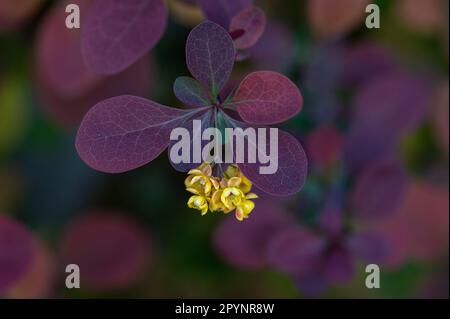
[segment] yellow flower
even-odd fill
[[[206,197],[195,195],[196,196],[191,196],[188,201],[188,207],[191,208],[196,209],[201,211],[201,215],[205,215],[208,211],[209,206],[208,205],[208,201]]]
[[[219,186],[219,183],[217,179],[211,176],[212,174],[212,169],[210,163],[204,163],[198,168],[192,170],[188,172],[188,176],[185,181],[186,190],[196,195],[202,195],[209,196],[213,187],[218,190]]]
[[[256,205],[252,200],[259,197],[255,194],[250,192],[252,184],[244,175],[240,170],[237,165],[233,164],[228,167],[221,180],[217,177],[212,176],[212,169],[210,163],[205,163],[196,169],[189,171],[189,175],[185,181],[186,189],[193,194],[188,201],[188,207],[200,210],[203,216],[209,211],[214,212],[222,212],[226,214],[234,210],[236,218],[241,221],[247,218]]]
[[[233,210],[226,207],[225,206],[221,200],[222,192],[223,194],[223,189],[217,189],[213,194],[210,201],[210,210],[214,212],[219,212],[228,213],[232,211]]]
[[[255,206],[254,202],[250,200],[258,197],[256,194],[250,193],[246,195],[245,200],[241,201],[241,203],[237,206],[235,214],[236,218],[240,221],[244,219],[248,218],[248,216],[254,208]]]
[[[235,187],[228,187],[223,190],[223,191],[221,195],[221,201],[227,209],[233,209],[239,204],[240,204],[243,199],[245,199],[245,195],[244,194],[239,188]]]
[[[237,165],[234,164],[229,166],[228,167],[224,175],[225,175],[226,178],[230,179],[234,177],[239,177],[241,180],[239,187],[244,193],[248,193],[251,189],[252,188],[252,184],[250,180],[248,180],[246,176],[241,172]]]

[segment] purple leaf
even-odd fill
[[[87,65],[94,71],[100,74],[114,74],[120,72],[139,59],[152,49],[162,36],[166,26],[168,13],[164,0],[130,0],[126,1],[116,0],[97,0],[93,5],[82,30],[82,40],[81,45],[83,56]]]
[[[368,83],[355,97],[353,103],[353,112],[352,127],[367,126],[375,127],[377,129],[387,131],[391,133],[393,137],[407,133],[419,125],[425,117],[429,101],[429,91],[426,84],[421,80],[409,74],[398,73],[394,73],[378,77],[374,80]]]
[[[235,45],[237,49],[247,49],[255,45],[262,35],[264,31],[266,23],[266,17],[264,11],[259,8],[255,7],[251,7],[242,11],[235,15],[231,21],[229,29],[231,34],[235,34],[239,31],[243,33],[239,36],[233,37]]]
[[[306,11],[312,33],[316,36],[322,39],[327,39],[342,36],[349,32],[354,28],[361,24],[365,17],[365,8],[369,1],[367,0],[342,0],[338,1],[332,0],[308,0],[306,3]]]
[[[325,241],[308,229],[295,226],[284,230],[272,238],[267,249],[267,257],[271,265],[282,271],[293,275],[297,275],[309,273],[316,269],[320,265],[321,257],[324,252],[326,245]]]
[[[260,174],[258,169],[262,166],[267,166],[267,164],[262,164],[257,159],[257,163],[240,163],[239,166],[243,172],[258,188],[271,195],[286,196],[294,194],[302,188],[306,180],[308,167],[307,158],[305,153],[301,145],[295,137],[281,130],[278,130],[278,170],[273,174]],[[270,137],[266,137],[267,144],[266,149],[269,150],[269,145]]]
[[[186,45],[186,60],[188,68],[191,73],[195,78],[209,89],[214,98],[219,94],[229,78],[233,68],[235,56],[235,49],[232,39],[226,30],[214,23],[208,21],[199,25],[192,30],[188,37]]]
[[[184,77],[178,77],[174,83],[174,92],[177,98],[181,101],[185,103],[189,106],[205,106],[211,104],[211,100],[209,95],[203,86],[193,78],[182,76]]]
[[[363,170],[357,178],[350,200],[354,215],[361,218],[366,218],[370,219],[384,217],[394,212],[402,201],[407,185],[407,176],[401,164],[397,161],[389,159],[381,159],[372,163]]]
[[[264,33],[258,42],[250,50],[251,52],[246,54],[252,56],[252,60],[255,64],[257,69],[270,70],[282,72],[282,73],[287,72],[293,61],[296,61],[297,57],[294,46],[295,40],[289,29],[282,23],[272,20],[267,23]]]
[[[180,125],[185,118],[196,112],[167,107],[145,99],[128,95],[124,95],[105,100],[94,106],[85,116],[79,128],[76,140],[76,147],[80,156],[89,166],[102,172],[117,173],[128,171],[141,166],[153,160],[168,146],[170,133],[172,129]]]
[[[341,234],[343,227],[343,216],[342,209],[335,204],[327,204],[321,211],[318,219],[318,223],[321,229],[331,236],[338,236]]]
[[[325,125],[321,125],[309,133],[306,139],[306,147],[310,163],[319,167],[324,167],[335,164],[341,157],[343,139],[342,135],[336,127]]]
[[[242,10],[252,6],[254,0],[199,0],[202,9],[207,19],[208,19],[222,26],[223,28],[228,29],[231,19]]]
[[[70,98],[83,94],[100,82],[100,77],[95,74],[85,66],[80,49],[80,31],[76,29],[70,29],[60,26],[65,24],[65,20],[67,16],[64,9],[66,3],[62,3],[51,8],[47,14],[43,18],[38,30],[35,49],[35,70],[39,77],[39,81],[44,81],[46,86],[55,93],[63,97]],[[88,14],[90,7],[90,2],[85,0],[72,1],[77,4],[83,14]],[[80,27],[84,29],[84,24]]]
[[[343,64],[342,69],[346,72],[341,72],[342,74],[341,79],[346,87],[353,88],[358,87],[377,77],[394,71],[396,67],[396,62],[392,53],[380,44],[372,41],[367,41],[357,43],[344,50],[343,55]]]
[[[82,272],[82,285],[90,289],[98,290],[119,289],[135,282],[143,273],[151,258],[152,247],[146,232],[130,219],[111,212],[93,212],[74,221],[66,231],[62,239],[61,248],[61,259],[65,264],[74,263],[78,265]]]
[[[381,127],[376,127],[369,125],[363,126],[359,125],[356,127],[351,128],[345,141],[344,146],[344,162],[347,170],[354,175],[372,162],[384,157],[391,156],[395,151],[395,146],[398,139],[392,137],[392,132]]]
[[[345,144],[344,156],[347,168],[353,171],[360,170],[372,160],[392,152],[399,139],[422,123],[426,115],[430,96],[427,84],[412,75],[397,72],[380,76],[366,84],[355,97],[353,103],[353,116],[349,134]]]
[[[229,263],[234,266],[246,269],[259,269],[266,266],[267,262],[265,253],[268,242],[273,236],[289,225],[292,221],[274,200],[258,200],[251,217],[245,223],[240,222],[233,218],[227,218],[221,223],[215,232],[214,237],[214,246],[217,252]]]
[[[355,272],[353,261],[349,252],[343,248],[339,247],[336,247],[329,253],[324,261],[325,263],[323,267],[324,275],[330,283],[343,283],[347,282],[351,279]]]
[[[289,119],[295,115],[301,110],[303,103],[303,98],[299,90],[295,84],[286,77],[278,73],[269,71],[258,71],[250,74],[241,82],[232,102],[227,106],[236,107],[240,115],[244,121],[251,124],[266,125],[280,123]]]
[[[35,83],[41,107],[48,116],[65,129],[73,129],[73,127],[79,125],[83,117],[90,108],[97,103],[103,100],[114,96],[127,94],[148,97],[154,81],[153,69],[153,63],[150,58],[145,57],[128,68],[124,71],[115,75],[106,77],[100,77],[98,83],[86,90],[81,94],[70,97],[59,94],[53,90],[39,72],[36,75]],[[64,75],[69,78],[70,73]]]
[[[348,238],[347,243],[348,248],[352,251],[352,253],[363,261],[369,263],[375,263],[379,264],[384,262],[388,256],[389,251],[388,242],[381,234],[369,232],[355,234]]]
[[[24,276],[32,265],[34,254],[36,248],[34,240],[31,234],[20,224],[6,216],[0,214],[0,295],[17,282]]]

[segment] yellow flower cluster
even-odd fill
[[[212,166],[208,163],[203,163],[201,166],[188,172],[188,176],[185,181],[186,190],[193,194],[188,201],[188,207],[199,210],[203,216],[209,211],[214,212],[221,212],[227,214],[235,210],[235,216],[240,222],[248,216],[255,206],[254,202],[250,200],[259,197],[255,194],[250,192],[253,184],[243,175],[237,165],[230,165],[221,179],[217,177],[212,176]]]

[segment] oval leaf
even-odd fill
[[[142,275],[153,256],[152,245],[144,229],[130,219],[115,212],[95,212],[85,215],[78,219],[66,230],[61,243],[61,258],[64,264],[74,263],[78,265],[82,271],[83,285],[92,290],[122,289],[135,282]]]
[[[255,45],[258,41],[264,32],[265,27],[266,23],[266,17],[264,11],[259,8],[255,7],[251,7],[238,13],[231,21],[229,29],[231,34],[235,34],[242,32],[242,35],[236,38],[235,38],[234,42],[237,49],[247,49]]]
[[[387,158],[389,159],[381,159],[370,164],[364,169],[358,177],[350,200],[354,215],[361,218],[371,219],[384,217],[389,215],[395,211],[401,203],[407,186],[407,176],[400,162]]]
[[[80,156],[89,166],[102,172],[117,173],[128,171],[141,166],[151,161],[159,155],[168,145],[171,130],[175,127],[194,111],[188,111],[167,107],[145,99],[128,95],[124,95],[105,100],[95,105],[85,116],[78,131],[76,142],[76,147]]]
[[[186,58],[188,69],[195,78],[209,89],[215,98],[224,86],[229,78],[233,68],[235,56],[235,49],[232,39],[226,30],[212,22],[204,22],[192,30],[187,40],[186,47]]]
[[[203,87],[199,82],[192,78],[183,76],[184,77],[178,77],[174,83],[174,92],[177,98],[181,101],[185,103],[190,106],[204,106],[210,104],[210,98],[208,94]]]
[[[370,263],[382,264],[386,259],[389,255],[389,250],[388,241],[384,238],[382,234],[375,232],[362,232],[351,235],[347,240],[346,245],[352,252],[356,256],[360,259],[365,262]]]
[[[114,96],[126,94],[147,97],[152,94],[153,80],[153,62],[146,57],[144,57],[125,70],[112,76],[100,77],[99,83],[86,91],[82,94],[71,97],[63,96],[54,91],[48,85],[46,81],[41,78],[41,74],[36,74],[35,85],[41,108],[46,114],[50,118],[64,129],[71,130],[79,125],[83,117],[90,108],[97,103],[103,100]]]
[[[24,276],[31,266],[34,256],[35,248],[35,243],[31,234],[20,224],[6,216],[0,214],[0,294],[1,294]]]
[[[86,91],[95,87],[100,81],[101,77],[97,75],[85,66],[80,48],[80,32],[85,26],[83,22],[80,29],[69,29],[61,26],[65,25],[65,20],[67,16],[65,9],[66,2],[62,2],[51,8],[41,21],[38,31],[36,41],[34,58],[35,70],[39,79],[38,86],[42,80],[48,89],[62,97],[69,98],[73,98],[85,93]],[[72,0],[71,3],[78,5],[82,14],[88,14],[91,6],[91,2],[86,0]]]
[[[284,76],[276,72],[264,71],[260,71],[249,74],[241,83],[238,88],[232,103],[227,105],[237,107],[239,114],[245,122],[252,124],[265,125],[280,123],[289,119],[295,115],[301,110],[303,103],[303,98],[299,90],[294,83]]]
[[[200,0],[200,5],[206,17],[210,20],[222,26],[223,28],[228,29],[231,19],[242,10],[247,8],[251,6],[254,0]]]
[[[283,196],[291,195],[299,191],[304,185],[307,175],[307,157],[300,143],[291,135],[278,129],[278,170],[273,174],[260,174],[260,168],[269,165],[261,163],[257,159],[256,163],[243,163],[238,165],[242,171],[256,186],[267,193],[272,195]],[[270,150],[269,144],[270,138],[266,136],[267,145],[265,150]]]
[[[367,0],[342,0],[338,1],[332,0],[307,0],[307,13],[312,32],[317,36],[321,38],[330,38],[344,35],[349,32],[354,28],[361,24],[365,16],[365,11],[366,5],[370,2]]]
[[[267,257],[270,264],[283,272],[294,275],[299,275],[309,273],[316,269],[319,265],[323,254],[326,248],[326,243],[324,239],[316,235],[315,233],[308,229],[297,226],[292,226],[275,235],[271,240],[267,248]]]
[[[100,74],[115,74],[125,69],[144,55],[159,41],[165,29],[167,22],[167,8],[163,0],[131,0],[127,1],[115,0],[97,0],[92,7],[81,35],[82,39],[81,44],[82,51],[85,62],[91,69]]]

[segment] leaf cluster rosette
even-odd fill
[[[176,127],[186,127],[192,131],[192,121],[196,119],[201,120],[202,130],[211,127],[228,127],[233,128],[262,127],[283,122],[293,117],[301,110],[303,99],[299,89],[286,77],[278,73],[267,71],[254,72],[248,75],[231,94],[225,95],[225,87],[233,69],[236,53],[232,38],[227,31],[215,23],[208,21],[199,25],[191,31],[186,43],[186,58],[188,68],[193,77],[181,77],[176,80],[174,86],[175,95],[191,109],[177,109],[135,96],[126,95],[110,98],[95,105],[85,116],[79,128],[76,140],[76,147],[80,156],[88,165],[97,170],[109,173],[121,173],[137,168],[150,162],[162,153],[170,145],[170,133]],[[278,129],[278,170],[272,175],[261,175],[258,168],[262,165],[258,160],[254,163],[239,163],[239,168],[256,187],[268,193],[281,196],[294,194],[302,188],[307,174],[307,159],[302,146],[291,134]],[[178,171],[187,171],[199,165],[172,164]],[[191,139],[196,138],[197,132],[190,132]]]

